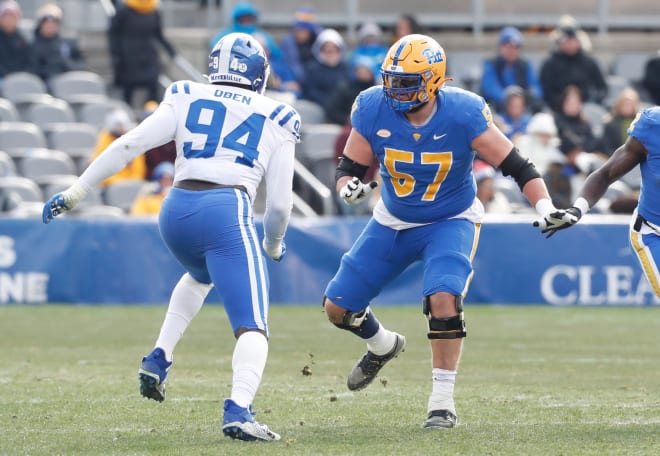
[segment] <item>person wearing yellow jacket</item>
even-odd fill
[[[106,117],[103,130],[99,134],[94,153],[90,161],[95,160],[111,143],[131,129],[135,125],[126,112],[119,109],[111,112]],[[99,184],[102,187],[106,187],[117,181],[128,179],[138,179],[142,180],[146,179],[146,164],[144,155],[140,155],[128,163],[122,170]]]

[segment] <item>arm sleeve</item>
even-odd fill
[[[131,161],[148,150],[171,141],[174,137],[177,123],[173,109],[170,105],[162,103],[157,109],[139,125],[116,140],[97,158],[91,164],[83,173],[79,179],[82,184],[93,187],[106,178],[115,174],[121,170]]]
[[[266,175],[266,206],[263,220],[264,230],[264,238],[267,245],[272,246],[281,243],[284,237],[288,224],[293,204],[293,193],[292,184],[294,169],[294,159],[295,143],[285,140],[270,162]]]

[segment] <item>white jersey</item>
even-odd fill
[[[284,145],[289,147],[299,141],[300,118],[296,111],[290,106],[245,89],[231,86],[203,84],[186,81],[173,83],[166,91],[162,104],[171,106],[177,122],[175,140],[177,147],[177,156],[175,164],[175,182],[186,179],[197,179],[221,184],[245,186],[253,201],[258,187],[272,159]]]
[[[116,173],[134,158],[150,149],[175,140],[177,150],[174,183],[186,179],[194,179],[229,185],[244,185],[253,201],[260,182],[274,157],[279,153],[288,157],[282,157],[286,162],[292,161],[296,143],[300,141],[300,115],[289,105],[269,98],[252,91],[232,86],[197,83],[189,81],[179,81],[170,85],[159,107],[136,127],[112,143],[81,176],[81,180],[90,186],[94,186],[104,179]],[[275,168],[268,179],[276,179],[278,173]]]

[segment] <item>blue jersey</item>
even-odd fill
[[[638,211],[640,215],[653,224],[660,225],[660,107],[652,107],[639,113],[628,129],[628,134],[636,139],[643,144],[648,154],[646,160],[641,163],[642,186],[641,187]]]
[[[356,100],[352,114],[352,127],[367,139],[380,163],[380,172],[383,182],[381,194],[384,205],[392,215],[405,222],[426,223],[447,219],[463,212],[471,206],[476,195],[476,187],[472,171],[474,155],[471,142],[491,125],[492,117],[489,107],[481,97],[459,88],[446,87],[439,91],[437,99],[438,109],[424,126],[413,126],[404,115],[392,109],[385,96],[381,85],[362,91]]]

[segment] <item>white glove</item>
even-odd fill
[[[269,257],[275,261],[280,262],[284,256],[286,252],[286,245],[284,241],[279,242],[273,245],[274,244],[267,243],[265,237],[262,242],[262,246],[264,250],[265,250]]]
[[[354,205],[364,200],[372,190],[378,186],[378,182],[372,181],[366,184],[360,181],[357,177],[354,177],[342,187],[339,192],[340,197],[349,205]]]
[[[542,234],[548,233],[546,238],[549,238],[558,231],[569,227],[577,223],[580,219],[582,215],[581,209],[574,206],[568,209],[556,209],[549,200],[540,200],[536,206],[537,211],[543,216],[533,222],[533,226],[540,228]]]

